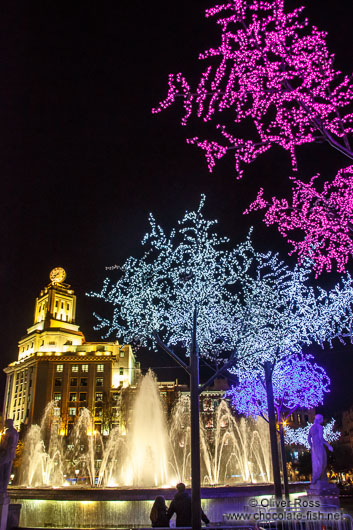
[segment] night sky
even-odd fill
[[[219,233],[229,236],[235,244],[243,239],[251,225],[255,226],[255,242],[259,249],[277,251],[292,264],[287,255],[289,248],[273,228],[267,229],[260,221],[261,215],[243,216],[242,212],[256,196],[258,188],[263,184],[268,194],[288,195],[290,167],[288,155],[279,149],[261,157],[246,170],[243,180],[236,182],[232,156],[225,157],[210,175],[201,150],[185,144],[185,137],[201,131],[193,123],[186,129],[178,124],[182,111],[178,105],[156,116],[150,110],[166,95],[168,73],[182,71],[191,82],[197,80],[201,65],[197,58],[199,52],[219,42],[219,31],[213,20],[206,20],[202,12],[212,4],[203,0],[181,0],[177,2],[58,2],[14,2],[8,0],[1,7],[0,56],[0,121],[1,223],[0,234],[2,253],[0,276],[2,299],[0,321],[3,366],[16,359],[18,340],[32,323],[35,298],[42,287],[49,283],[49,270],[62,265],[78,298],[77,322],[88,340],[99,340],[100,336],[93,330],[96,301],[85,296],[86,291],[99,290],[106,273],[105,267],[121,263],[129,256],[140,253],[140,242],[148,227],[147,218],[150,211],[165,228],[171,228],[184,212],[197,206],[202,192],[207,195],[206,214],[219,220]],[[353,1],[326,2],[310,0],[306,12],[313,24],[329,32],[328,42],[331,51],[335,52],[338,67],[349,74],[353,69]],[[339,346],[318,355],[317,360],[326,367],[331,378],[333,391],[324,410],[334,412],[353,403],[353,348]],[[300,176],[308,178],[319,170],[327,180],[349,161],[325,145],[302,148],[299,155]],[[142,367],[171,365],[164,355],[139,354]],[[158,368],[158,379],[182,376],[180,372]],[[323,286],[331,286],[336,277],[327,275],[320,279]],[[290,7],[298,6],[297,2],[287,2]]]

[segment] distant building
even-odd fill
[[[314,423],[315,416],[316,412],[316,409],[312,409],[308,410],[304,409],[296,409],[296,411],[289,415],[286,421],[287,425],[292,428],[300,428],[305,427],[309,423]]]
[[[4,418],[13,418],[15,427],[19,429],[23,425],[38,424],[48,402],[54,401],[56,406],[53,412],[62,418],[61,433],[68,434],[81,408],[86,407],[91,411],[95,429],[100,431],[108,430],[119,423],[119,404],[121,390],[126,387],[135,383],[136,375],[140,370],[130,345],[121,346],[118,342],[86,342],[83,334],[75,322],[76,310],[76,297],[69,284],[64,283],[66,276],[65,270],[59,267],[51,271],[49,285],[42,289],[35,303],[34,318],[33,325],[27,329],[27,334],[18,342],[18,359],[10,364],[4,371],[7,375],[3,414]]]
[[[352,450],[353,448],[353,405],[350,408],[342,413],[342,433],[340,441],[341,445],[348,447]]]

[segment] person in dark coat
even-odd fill
[[[167,515],[167,508],[165,502],[165,498],[162,496],[157,496],[151,510],[150,516],[152,527],[169,527],[169,518]]]
[[[176,485],[177,492],[167,511],[167,515],[170,520],[174,513],[176,514],[176,527],[187,527],[192,525],[191,502],[191,497],[185,489],[185,484],[181,483]],[[204,523],[207,524],[210,522],[201,508],[201,518]]]

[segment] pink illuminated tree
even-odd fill
[[[290,153],[293,170],[297,169],[295,149],[303,144],[326,141],[351,159],[353,155],[348,136],[353,132],[353,84],[351,78],[334,68],[334,55],[327,50],[326,33],[309,24],[308,20],[302,16],[303,7],[285,13],[284,0],[269,1],[253,0],[233,0],[206,10],[206,17],[215,17],[221,31],[221,41],[218,47],[208,49],[199,55],[199,59],[210,63],[201,75],[197,84],[193,89],[182,74],[170,74],[168,95],[152,112],[157,113],[173,104],[179,96],[183,99],[184,113],[181,120],[181,125],[187,125],[191,117],[196,117],[205,122],[213,121],[215,125],[215,137],[204,139],[197,137],[186,139],[188,143],[194,144],[204,150],[209,170],[229,151],[233,151],[238,179],[242,174],[244,165],[248,164],[276,144]]]
[[[292,200],[280,199],[273,197],[271,202],[264,200],[263,189],[260,190],[256,199],[244,213],[248,213],[253,210],[266,209],[264,220],[267,226],[276,224],[280,233],[292,244],[293,249],[290,253],[297,253],[300,261],[308,255],[312,258],[317,277],[325,269],[330,272],[332,268],[332,262],[336,262],[338,271],[343,272],[350,256],[353,255],[353,165],[339,171],[332,183],[325,182],[322,191],[318,191],[315,186],[316,175],[307,184],[293,177]]]
[[[214,6],[206,11],[206,18],[214,17],[221,30],[221,38],[218,46],[210,48],[199,55],[200,60],[208,63],[196,84],[189,83],[182,73],[169,75],[169,88],[167,96],[152,112],[157,113],[167,108],[180,98],[185,109],[180,123],[185,126],[193,119],[214,123],[214,135],[189,137],[186,141],[204,150],[209,170],[212,171],[217,162],[229,152],[233,153],[237,178],[242,177],[245,166],[275,146],[279,146],[289,153],[293,171],[297,171],[296,149],[305,144],[326,142],[353,161],[353,152],[350,141],[353,130],[353,77],[343,74],[334,67],[334,55],[329,52],[326,42],[326,33],[311,25],[303,15],[303,6],[286,13],[284,0],[233,0],[228,3]],[[333,181],[324,183],[322,192],[316,190],[313,177],[308,185],[295,178],[292,202],[274,198],[271,204],[263,199],[263,189],[248,211],[263,208],[267,209],[264,220],[267,225],[277,224],[281,234],[289,239],[288,232],[298,231],[295,237],[291,234],[289,241],[301,259],[309,255],[314,261],[317,275],[324,269],[330,270],[335,261],[339,271],[343,271],[353,248],[349,229],[353,221],[353,203],[351,197],[351,167],[340,170]]]

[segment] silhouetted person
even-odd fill
[[[169,518],[167,515],[167,508],[165,502],[164,496],[157,496],[151,510],[150,517],[152,523],[152,527],[169,527]]]
[[[169,520],[175,512],[176,516],[176,527],[192,526],[191,501],[190,495],[186,492],[185,488],[185,484],[180,483],[176,485],[177,492],[167,512]],[[208,524],[210,522],[201,508],[201,518],[204,523]]]

